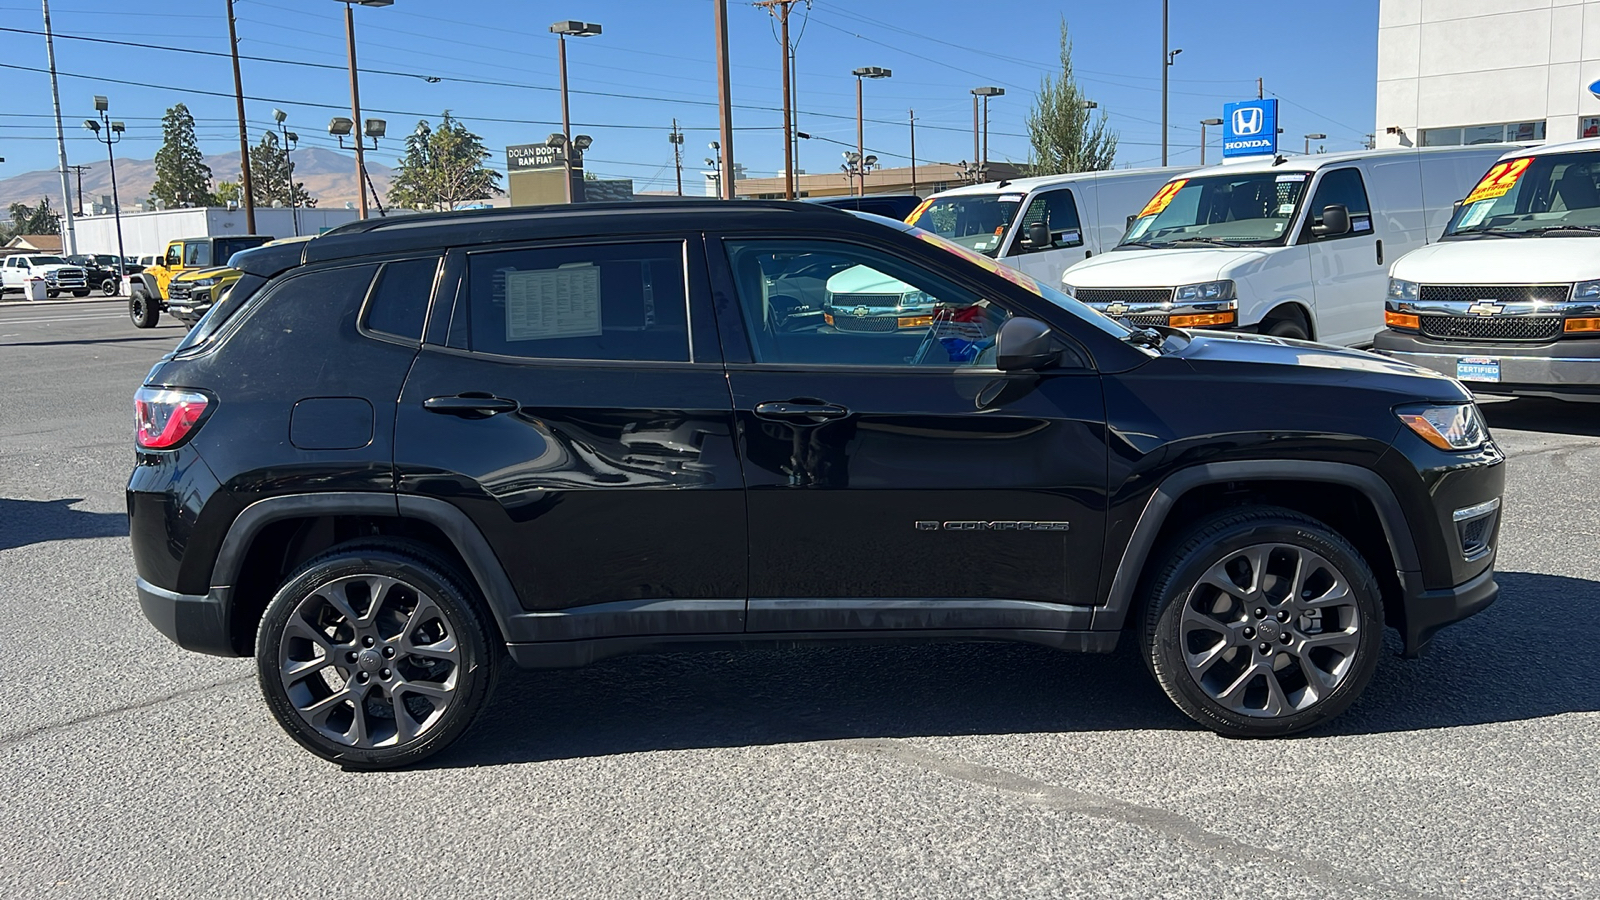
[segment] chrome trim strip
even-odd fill
[[[1497,510],[1501,504],[1501,498],[1497,497],[1489,501],[1453,511],[1453,522],[1461,522],[1477,518]]]

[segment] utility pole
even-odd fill
[[[241,189],[245,209],[247,234],[256,234],[256,227],[249,150],[248,132],[246,121],[234,10],[234,0],[227,0],[227,8],[230,44],[234,79],[241,154]],[[363,201],[363,219],[365,214]],[[346,9],[348,15],[348,3]]]
[[[63,206],[62,227],[65,249],[68,254],[76,254],[78,250],[68,182],[68,166],[61,113],[49,4],[49,0],[42,0],[44,24],[58,147],[58,165]]]
[[[735,198],[732,112],[728,47],[728,33],[726,0],[713,0],[718,87],[719,91],[719,121],[720,137],[718,159],[719,167],[719,192],[724,200]]]
[[[77,183],[77,206],[76,215],[82,217],[82,173],[92,168],[91,166],[83,165],[71,165],[68,168],[75,172]]]
[[[1264,79],[1259,77],[1257,78],[1258,89],[1258,99],[1264,99]]]
[[[1162,95],[1161,106],[1161,166],[1168,166],[1168,71],[1171,59],[1168,49],[1169,40],[1168,25],[1169,0],[1162,0],[1162,65],[1161,88]]]
[[[675,118],[674,117],[672,131],[669,136],[669,141],[673,144],[674,160],[676,175],[676,192],[678,197],[683,197],[682,184],[682,173],[681,148],[684,141],[684,135],[680,132]]]
[[[758,0],[753,5],[766,9],[768,13],[779,20],[780,26],[783,108],[783,121],[785,164],[784,189],[785,199],[794,200],[796,195],[796,180],[794,176],[794,162],[795,152],[793,132],[793,113],[790,72],[790,60],[789,19],[792,6],[798,0]]]
[[[789,69],[791,117],[791,144],[793,148],[793,165],[791,170],[795,173],[792,178],[797,199],[801,192],[798,177],[800,167],[799,152],[801,132],[798,126],[798,98],[796,48],[792,46],[789,51]]]
[[[917,189],[917,179],[915,145],[915,116],[914,109],[909,109],[908,112],[910,131],[910,145],[911,190],[914,194]]]

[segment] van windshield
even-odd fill
[[[1600,233],[1600,152],[1591,151],[1515,158],[1496,162],[1465,198],[1446,231],[1445,238],[1490,237],[1517,237],[1544,234],[1576,237]]]
[[[1283,244],[1311,173],[1278,171],[1177,179],[1162,187],[1141,211],[1116,249],[1144,247]]]
[[[923,204],[908,218],[907,223],[947,239],[963,247],[995,258],[1025,197],[1025,192],[955,195],[933,198]]]

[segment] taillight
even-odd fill
[[[136,443],[142,449],[169,449],[183,442],[195,430],[211,401],[204,395],[193,391],[143,387],[135,393]]]

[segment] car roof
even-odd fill
[[[1525,149],[1522,145],[1508,144],[1472,145],[1427,148],[1401,147],[1307,155],[1303,154],[1253,157],[1246,160],[1224,163],[1193,171],[1188,174],[1196,178],[1219,174],[1234,174],[1258,172],[1291,172],[1316,171],[1323,168],[1366,159],[1401,156],[1449,155],[1473,150],[1505,148],[1513,153]]]
[[[1600,138],[1588,138],[1574,141],[1540,145],[1532,147],[1516,147],[1503,154],[1502,159],[1523,156],[1533,156],[1547,154],[1592,151],[1600,150]]]
[[[643,203],[626,201],[499,208],[399,215],[347,223],[305,242],[280,242],[235,254],[236,266],[254,274],[271,275],[295,265],[380,254],[513,241],[569,237],[695,231],[809,228],[816,230],[862,229],[872,227],[846,211],[820,204],[795,201],[685,199]]]
[[[1088,180],[1165,175],[1170,178],[1196,168],[1192,166],[1171,166],[1133,169],[1101,170],[1021,178],[960,186],[942,191],[934,195],[939,197],[961,195],[1000,193],[1024,193],[1039,188]]]

